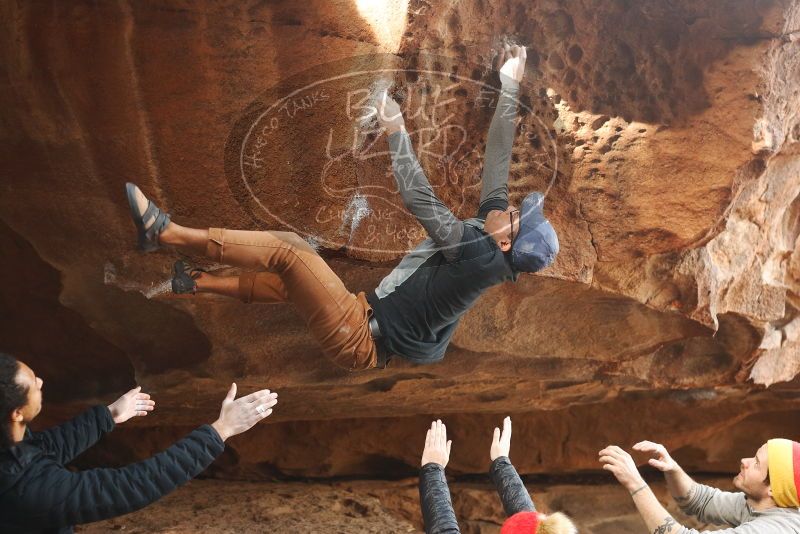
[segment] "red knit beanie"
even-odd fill
[[[538,512],[519,512],[507,519],[504,523],[501,530],[501,534],[536,534],[540,521]]]

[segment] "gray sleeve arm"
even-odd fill
[[[519,84],[512,80],[506,80],[502,87],[491,123],[488,134],[482,178],[482,186],[479,213],[483,215],[493,209],[505,209],[508,205],[508,179],[511,155],[516,129],[516,122],[518,107]]]
[[[695,517],[703,522],[718,525],[738,526],[744,522],[749,515],[744,494],[726,492],[700,484],[696,484],[692,497],[687,504],[680,508],[686,514]]]
[[[391,134],[388,139],[392,157],[393,171],[400,194],[405,206],[419,221],[448,261],[456,261],[460,255],[460,246],[464,230],[463,224],[435,194],[414,153],[408,133],[404,130]]]

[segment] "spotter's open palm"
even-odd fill
[[[134,417],[146,416],[150,412],[154,410],[155,402],[151,399],[149,394],[141,392],[141,387],[137,387],[129,391],[108,407],[115,424],[120,424],[125,422]]]

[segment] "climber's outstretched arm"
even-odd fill
[[[482,187],[478,217],[483,218],[492,210],[505,210],[509,204],[508,180],[513,143],[516,130],[520,81],[523,79],[526,57],[526,47],[506,47],[498,54],[497,63],[500,67],[501,91],[489,129],[482,175]]]
[[[399,192],[406,208],[416,217],[448,261],[456,261],[460,254],[460,246],[464,231],[463,224],[435,194],[415,154],[398,104],[385,91],[379,96],[378,111],[378,118],[381,125],[387,132],[392,158],[392,167]]]

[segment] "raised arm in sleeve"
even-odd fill
[[[722,525],[737,526],[744,522],[750,515],[747,506],[745,497],[743,493],[734,493],[726,492],[700,484],[696,484],[690,501],[680,508],[685,514],[696,517],[702,522]]]
[[[489,211],[496,210],[505,210],[508,206],[509,199],[508,192],[508,180],[511,155],[516,129],[519,85],[516,81],[507,79],[503,83],[494,114],[490,126],[487,141],[484,165],[482,175],[482,187],[478,217],[484,218]]]
[[[464,231],[463,224],[435,194],[414,152],[408,133],[403,129],[391,134],[388,139],[391,152],[394,176],[404,205],[418,220],[448,261],[455,261],[460,255],[460,246]]]
[[[44,431],[33,433],[29,439],[37,442],[42,449],[55,457],[60,464],[67,464],[84,451],[92,446],[105,434],[113,430],[115,425],[112,417],[107,407],[103,406],[95,406],[67,422]]]
[[[533,503],[523,483],[508,457],[500,456],[493,461],[490,470],[490,477],[496,488],[501,499],[506,515],[510,517],[519,512],[529,512],[536,511]]]
[[[459,534],[460,532],[453,508],[449,490],[443,468],[439,464],[429,463],[421,468],[419,486],[421,506],[426,534]]]
[[[224,451],[224,444],[218,433],[210,425],[204,425],[162,452],[146,460],[120,468],[93,469],[79,472],[72,472],[53,462],[35,477],[20,487],[14,509],[14,517],[8,519],[27,528],[57,528],[107,519],[138,510],[154,502],[196,476],[208,467]]]

